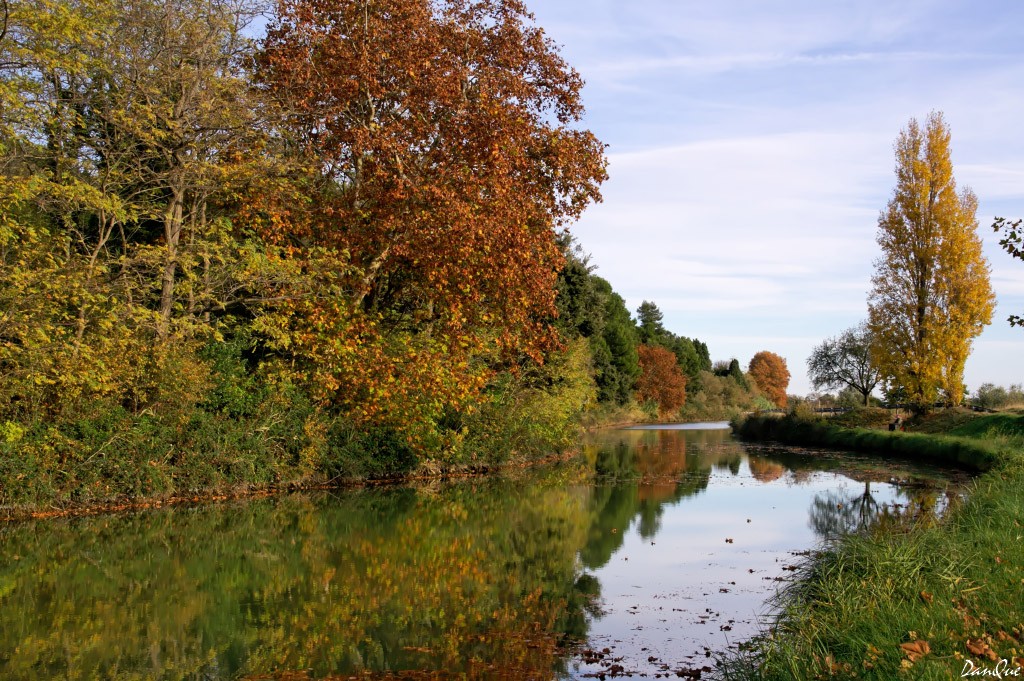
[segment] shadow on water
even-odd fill
[[[944,484],[891,484],[919,474],[870,461],[790,449],[746,447],[719,429],[606,431],[587,439],[583,453],[596,475],[589,484],[567,484],[558,471],[542,471],[531,478],[289,496],[244,502],[2,526],[0,536],[0,678],[137,679],[325,678],[358,675],[553,678],[622,671],[668,673],[701,667],[701,648],[744,638],[743,626],[773,591],[785,557],[837,532],[859,529],[880,515],[945,506]],[[602,648],[621,650],[619,663]],[[573,655],[566,644],[586,641]],[[942,481],[936,471],[921,478]]]

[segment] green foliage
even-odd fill
[[[558,314],[556,326],[565,336],[572,337],[577,335],[587,338],[599,336],[604,332],[606,324],[606,308],[610,287],[605,287],[605,282],[592,275],[594,268],[589,262],[589,257],[583,253],[581,248],[567,232],[561,243],[566,261],[558,276],[556,306]]]
[[[621,296],[614,292],[607,281],[598,277],[593,277],[594,284],[604,297],[605,303],[604,313],[605,325],[600,337],[592,336],[591,351],[593,356],[595,381],[598,388],[598,401],[624,405],[631,399],[635,383],[640,374],[638,349],[639,340],[632,320]]]
[[[478,409],[462,418],[465,440],[460,444],[461,462],[490,465],[508,461],[544,457],[567,450],[575,445],[580,433],[580,417],[595,401],[596,389],[591,372],[591,362],[588,342],[581,338],[569,344],[565,351],[551,354],[543,366],[535,366],[516,374],[503,373],[485,394],[487,399]]]
[[[828,423],[845,428],[886,428],[893,420],[893,415],[889,410],[877,407],[865,407],[861,406],[857,405],[848,412],[829,418]]]
[[[980,385],[973,398],[972,402],[976,405],[986,409],[999,409],[1014,406],[1024,406],[1024,390],[1020,384],[1013,384],[1007,388],[989,383]]]
[[[758,394],[743,386],[730,376],[717,376],[708,371],[701,371],[698,376],[700,390],[688,394],[687,402],[680,411],[679,418],[686,421],[701,421],[728,420],[742,413],[764,408],[765,403]]]
[[[394,430],[383,428],[376,428],[366,431],[356,429],[349,423],[339,420],[328,432],[327,447],[322,464],[324,474],[330,483],[338,480],[381,479],[406,475],[416,467],[418,459],[406,440]]]

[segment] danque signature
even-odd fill
[[[1016,665],[1012,668],[1008,659],[1002,659],[993,666],[978,666],[972,660],[968,659],[965,663],[961,676],[962,678],[971,677],[985,677],[998,679],[1009,678],[1024,678],[1024,674],[1021,666]]]

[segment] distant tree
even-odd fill
[[[994,231],[1003,233],[999,245],[1014,258],[1024,260],[1024,231],[1022,227],[1024,220],[1009,221],[1000,217],[995,219],[993,226]],[[1007,318],[1011,326],[1024,326],[1024,317],[1017,315],[1011,315]]]
[[[873,357],[887,382],[905,388],[909,402],[916,411],[927,411],[942,394],[949,405],[960,404],[963,394],[963,369],[974,339],[991,320],[995,300],[989,281],[989,270],[977,231],[977,198],[968,188],[957,194],[950,156],[950,132],[941,114],[932,112],[923,131],[914,118],[895,142],[897,183],[893,197],[879,218],[877,240],[883,254],[876,262],[868,303]]]
[[[682,373],[673,354],[666,349],[658,346],[640,345],[638,349],[641,369],[641,374],[637,382],[637,399],[642,402],[654,402],[658,404],[660,413],[667,414],[680,408],[686,402],[686,389],[687,379]]]
[[[700,359],[692,341],[688,338],[679,336],[666,332],[662,345],[673,352],[681,369],[690,379],[694,379],[702,368]]]
[[[720,377],[725,377],[729,376],[730,368],[730,362],[722,360],[719,360],[714,362],[711,370],[714,375]]]
[[[978,389],[974,401],[978,406],[989,409],[995,409],[1004,406],[1008,400],[1008,395],[1005,388],[989,383],[984,383]]]
[[[643,344],[651,344],[658,343],[666,332],[662,324],[663,314],[659,309],[655,303],[644,300],[637,310],[637,324],[640,340]]]
[[[612,290],[610,282],[591,274],[592,283],[604,301],[603,317],[604,323],[602,331],[590,338],[599,402],[624,404],[632,398],[635,383],[640,374],[637,331],[623,298]]]
[[[748,367],[748,373],[754,380],[763,393],[779,407],[784,408],[787,403],[786,389],[789,383],[790,376],[785,359],[774,353],[767,351],[761,351],[754,355]]]
[[[835,400],[835,406],[850,409],[864,405],[862,393],[850,387],[846,387],[839,392]],[[869,403],[873,402],[877,404],[879,402],[878,398],[869,398]]]
[[[697,355],[700,368],[701,371],[710,371],[712,368],[712,363],[708,346],[703,342],[693,337],[692,342]]]
[[[855,390],[862,396],[862,404],[867,407],[871,393],[881,380],[881,374],[871,355],[871,334],[865,323],[856,327],[848,329],[835,338],[829,338],[814,348],[807,362],[809,377],[815,389],[840,389],[846,386]]]
[[[605,321],[605,297],[592,274],[595,268],[590,262],[590,256],[586,254],[572,236],[567,232],[559,240],[566,263],[558,274],[556,304],[557,316],[556,325],[563,334],[571,336],[577,334],[588,339],[603,332]]]
[[[749,385],[737,359],[733,358],[729,364],[727,375],[736,381],[741,386],[745,389],[749,389]]]

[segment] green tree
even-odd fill
[[[584,253],[579,245],[569,233],[565,233],[559,240],[566,261],[558,275],[556,304],[557,316],[556,324],[563,335],[571,336],[578,335],[587,338],[603,333],[605,324],[605,302],[606,296],[596,282],[592,273],[595,268],[590,262],[590,256]]]
[[[646,300],[641,303],[637,310],[637,324],[640,341],[644,344],[651,344],[658,343],[662,338],[666,331],[662,323],[663,318],[663,314],[655,303]]]
[[[862,404],[867,407],[871,393],[881,380],[880,373],[871,356],[871,334],[865,323],[856,327],[848,329],[835,338],[829,338],[814,348],[807,362],[808,368],[808,375],[815,389],[839,389],[847,387],[857,391],[862,397]]]
[[[623,298],[612,290],[610,283],[599,277],[593,276],[593,282],[604,297],[605,303],[604,313],[605,325],[601,334],[591,339],[599,401],[625,404],[632,398],[634,386],[640,374],[637,331]]]
[[[989,281],[989,269],[977,231],[977,198],[968,188],[958,194],[950,156],[950,131],[941,114],[932,112],[923,130],[913,118],[895,143],[897,184],[892,198],[879,218],[877,240],[883,254],[876,262],[869,299],[869,327],[874,340],[872,351],[874,360],[891,387],[902,386],[915,410],[926,411],[941,395],[949,405],[960,404],[963,396],[963,369],[973,341],[990,322],[995,300]]]

